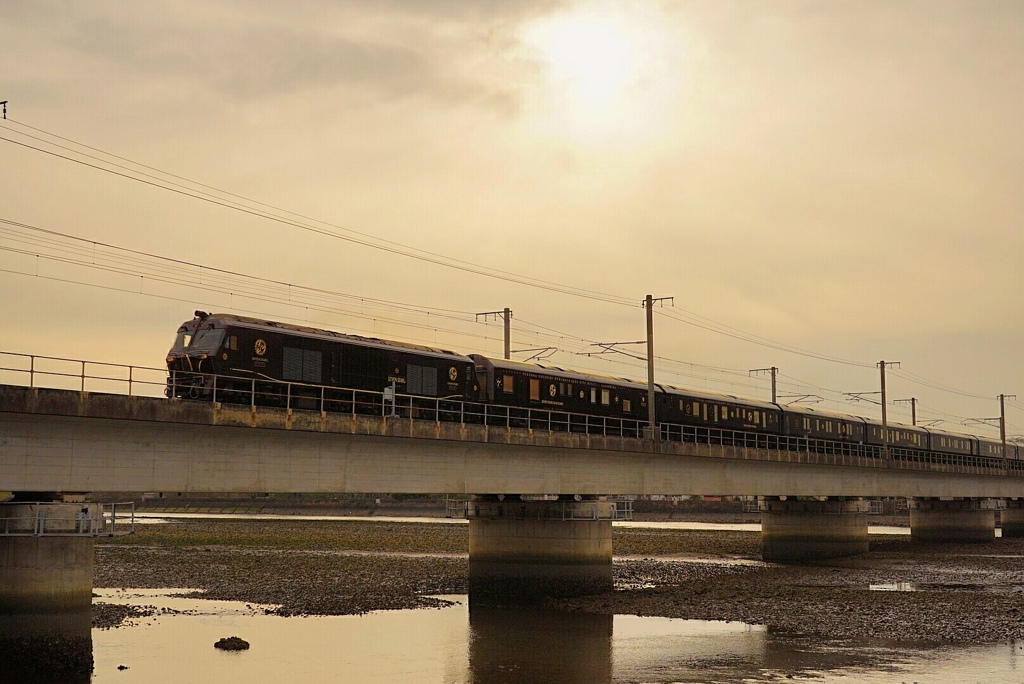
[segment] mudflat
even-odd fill
[[[615,591],[608,594],[551,603],[571,610],[698,619],[744,621],[784,632],[842,639],[868,637],[917,642],[993,643],[1024,639],[1024,539],[998,539],[990,543],[965,545],[913,543],[908,536],[873,535],[869,554],[815,566],[785,566],[760,563],[761,538],[757,532],[615,528],[613,534]],[[193,519],[137,526],[137,534],[96,543],[95,588],[191,588],[210,598],[269,605],[266,611],[286,616],[354,614],[377,610],[436,607],[444,603],[430,595],[466,593],[468,575],[468,525],[411,522]],[[95,602],[94,625],[115,627],[129,611]]]

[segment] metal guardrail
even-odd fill
[[[134,502],[107,504],[75,504],[48,502],[7,502],[0,504],[0,537],[82,537],[89,538],[122,536],[134,533],[135,518]]]
[[[357,415],[376,415],[386,418],[402,418],[558,432],[569,432],[631,438],[643,438],[647,420],[600,416],[548,409],[535,409],[466,401],[461,398],[435,398],[379,391],[349,389],[289,381],[197,373],[184,371],[172,371],[168,377],[168,386],[173,397],[186,392],[195,399],[205,394],[214,402],[247,405],[253,408],[263,406],[283,408],[289,410],[311,410],[326,413]],[[197,378],[202,378],[203,385],[193,384]]]
[[[161,391],[144,392],[144,396],[161,396],[168,387],[172,395],[195,390],[196,397],[206,393],[213,402],[285,409],[424,420],[503,428],[644,439],[647,420],[598,416],[548,409],[535,409],[465,401],[460,398],[433,398],[379,391],[355,390],[263,378],[206,374],[149,367],[87,361],[0,351],[0,383],[11,378],[27,379],[29,387],[40,387],[45,379],[65,390],[70,383],[81,391],[99,391],[105,386],[119,386],[138,397],[140,388]],[[950,454],[890,446],[888,460],[879,445],[664,423],[657,425],[662,440],[769,450],[871,460],[912,469],[914,464],[947,466],[956,469],[982,469],[1024,477],[1024,461],[963,454]]]
[[[128,395],[161,396],[166,385],[167,369],[92,361],[0,351],[0,380],[19,379],[30,387],[48,386],[58,389],[71,389],[99,391],[106,387],[125,387]],[[139,393],[139,386],[152,391]]]

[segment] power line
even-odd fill
[[[214,190],[222,195],[240,198],[247,202],[272,209],[336,229],[330,230],[251,207],[235,201],[200,191],[119,165],[115,165],[91,155],[82,155],[104,164],[109,164],[130,172],[125,173],[5,137],[0,136],[1,140],[116,176],[299,229],[397,255],[481,276],[553,292],[619,305],[632,305],[632,299],[524,276],[493,268],[483,268],[471,263],[373,236],[281,209],[197,182],[186,181],[193,185]],[[79,152],[41,140],[39,141],[81,155]],[[185,180],[180,176],[159,171],[163,175]],[[156,170],[150,166],[129,162],[141,167]],[[121,157],[103,152],[109,156],[125,160]],[[26,136],[38,140],[37,136]],[[26,134],[14,131],[21,136]],[[82,145],[88,149],[97,149]]]
[[[388,240],[310,217],[188,179],[14,120],[0,124],[13,133],[97,162],[96,164],[6,137],[0,136],[0,140],[113,175],[291,227],[424,262],[502,281],[617,305],[632,306],[635,299],[570,286],[497,269],[484,268],[473,263]],[[669,309],[656,312],[687,325],[745,342],[809,358],[850,366],[868,368],[874,365],[816,352],[780,342],[739,329],[683,309]],[[935,389],[971,398],[988,398],[982,395],[962,391],[904,371],[893,373],[903,379]],[[127,166],[12,128],[9,123],[131,165]],[[307,288],[307,296],[315,297],[313,288]],[[160,175],[146,173],[138,169],[146,169]],[[226,278],[230,272],[218,271]],[[201,269],[217,270],[190,264]],[[168,179],[183,181],[186,185]]]

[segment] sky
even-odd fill
[[[654,307],[656,370],[659,382],[768,400],[771,382],[753,369],[779,367],[779,400],[874,417],[879,391],[879,360],[900,362],[886,372],[888,400],[917,399],[919,422],[939,420],[942,428],[998,436],[996,427],[964,421],[999,416],[998,394],[1005,394],[1008,434],[1024,436],[1024,230],[1024,127],[1024,2],[885,1],[495,2],[452,0],[69,2],[12,0],[0,4],[0,99],[9,101],[0,124],[0,367],[26,368],[24,354],[160,368],[177,326],[198,310],[230,312],[501,356],[502,321],[474,314],[511,308],[513,359],[526,360],[542,347],[553,365],[646,380],[641,344],[594,356],[594,343],[645,340],[644,295],[673,298]],[[892,403],[888,419],[910,423],[909,403]],[[37,366],[65,372],[76,365],[38,360]]]

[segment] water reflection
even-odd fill
[[[80,637],[46,634],[26,636],[0,631],[0,681],[22,684],[50,684],[57,682],[64,684],[89,684],[93,661],[93,644],[91,636]]]
[[[469,666],[472,681],[481,684],[505,682],[530,682],[553,681],[569,684],[603,683],[612,681],[612,650],[613,616],[559,612],[537,608],[495,608],[472,603],[469,610],[470,637]]]
[[[425,684],[493,684],[517,682],[780,682],[789,678],[848,684],[888,684],[895,681],[942,682],[1023,681],[1024,644],[927,649],[875,641],[823,641],[743,624],[629,616],[593,615],[518,608],[467,607],[465,597],[447,597],[461,602],[439,610],[392,611],[358,616],[287,618],[265,615],[254,606],[236,603],[174,598],[132,590],[128,592],[102,592],[105,601],[132,602],[180,611],[170,614],[160,611],[131,627],[93,631],[96,667],[92,684],[154,684],[189,681],[215,681],[221,684],[250,684],[262,681],[336,682],[341,681],[419,682]],[[252,643],[249,652],[225,653],[212,648],[217,638],[237,635]]]

